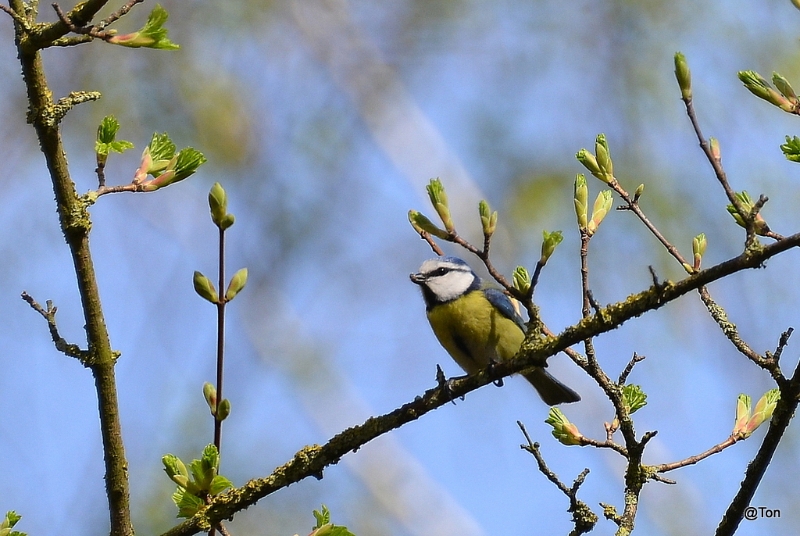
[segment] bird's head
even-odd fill
[[[438,257],[424,261],[418,272],[410,275],[410,280],[421,287],[426,304],[429,308],[436,304],[452,301],[473,290],[480,288],[480,278],[476,275],[465,261],[455,257]]]

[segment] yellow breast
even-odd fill
[[[524,333],[514,321],[506,317],[490,304],[481,291],[474,291],[456,300],[435,306],[426,314],[436,337],[451,356],[467,373],[473,373],[487,366],[490,360],[500,361],[509,359],[516,354],[524,338]]]

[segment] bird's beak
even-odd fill
[[[409,277],[412,282],[416,284],[421,285],[425,283],[426,279],[424,275],[420,273],[412,273]]]

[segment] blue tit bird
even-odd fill
[[[441,344],[460,367],[468,374],[474,374],[494,362],[499,362],[513,358],[518,351],[525,337],[525,325],[510,299],[501,289],[484,286],[481,280],[464,260],[454,257],[439,257],[423,262],[418,273],[410,274],[411,281],[420,286],[426,306],[427,317],[434,333]],[[533,386],[546,404],[554,405],[579,401],[580,395],[556,379],[541,367],[534,367],[521,373]]]

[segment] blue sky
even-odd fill
[[[94,206],[92,243],[112,342],[122,353],[117,375],[138,532],[162,532],[172,524],[171,484],[161,472],[160,457],[169,451],[191,460],[211,438],[211,421],[201,397],[201,385],[213,378],[214,312],[191,291],[192,271],[215,274],[215,232],[207,216],[206,195],[214,180],[226,186],[237,222],[228,235],[230,272],[247,265],[251,282],[229,309],[226,395],[234,406],[225,428],[222,469],[237,485],[270,472],[305,444],[318,443],[369,416],[390,411],[434,385],[435,366],[461,374],[430,333],[419,292],[406,277],[432,254],[406,223],[409,208],[432,215],[423,190],[429,178],[440,177],[450,194],[458,228],[469,239],[478,240],[477,202],[484,197],[501,214],[493,261],[507,275],[519,264],[534,266],[543,228],[566,234],[536,290],[543,317],[555,331],[580,318],[578,244],[571,198],[573,176],[582,170],[573,155],[603,131],[609,139],[617,175],[627,189],[646,183],[642,206],[666,235],[688,254],[692,236],[705,231],[710,243],[704,264],[722,261],[740,252],[743,235],[725,211],[725,200],[691,133],[672,73],[672,53],[683,50],[692,66],[697,110],[706,135],[718,137],[733,188],[771,197],[763,215],[783,235],[796,231],[796,165],[783,160],[777,146],[797,130],[790,117],[750,96],[735,77],[738,70],[777,71],[797,81],[797,11],[788,1],[750,2],[337,2],[163,2],[171,14],[170,38],[183,46],[180,52],[132,51],[94,44],[44,55],[54,93],[97,88],[104,99],[75,109],[63,124],[70,167],[79,192],[94,188],[92,136],[101,117],[114,112],[136,149],[109,162],[109,183],[126,183],[151,132],[168,130],[180,146],[192,145],[205,152],[210,163],[190,180],[153,194],[105,196]],[[515,422],[523,421],[553,469],[566,481],[591,468],[580,497],[599,512],[599,501],[622,507],[622,459],[610,452],[558,445],[543,422],[548,411],[522,379],[510,379],[501,389],[489,386],[351,454],[319,480],[298,483],[235,518],[234,533],[303,534],[314,523],[310,511],[324,503],[358,535],[567,533],[567,500],[538,473]],[[0,298],[0,387],[7,402],[0,416],[0,509],[15,509],[25,517],[19,528],[33,534],[101,534],[106,528],[96,404],[89,371],[53,350],[43,321],[18,298],[22,290],[59,306],[58,325],[67,340],[82,343],[82,323],[69,256],[58,229],[50,188],[32,130],[24,122],[24,102],[9,20],[0,23],[0,51],[4,198]],[[768,377],[732,349],[693,295],[596,340],[601,364],[615,377],[635,352],[648,356],[630,378],[649,394],[649,404],[636,415],[637,432],[659,430],[644,456],[647,463],[664,463],[701,452],[728,437],[739,392],[757,397],[772,386]],[[652,483],[645,488],[637,528],[645,534],[701,534],[716,527],[764,433],[761,429],[751,439],[675,475],[676,487]],[[762,269],[734,276],[710,287],[751,346],[773,351],[784,328],[798,327],[795,253],[787,252]],[[649,285],[651,264],[663,278],[680,278],[682,271],[629,214],[613,212],[593,240],[590,264],[594,296],[602,303],[614,302]],[[784,533],[796,520],[797,500],[783,491],[798,479],[797,433],[791,428],[753,503],[782,511],[782,519],[744,522],[739,534]],[[598,388],[563,355],[551,360],[551,371],[582,393],[584,401],[564,409],[585,435],[602,438],[612,410]],[[784,354],[784,371],[792,370],[798,357],[793,342]],[[147,15],[142,8],[120,27],[133,30]],[[600,520],[596,534],[613,534],[613,524]]]

